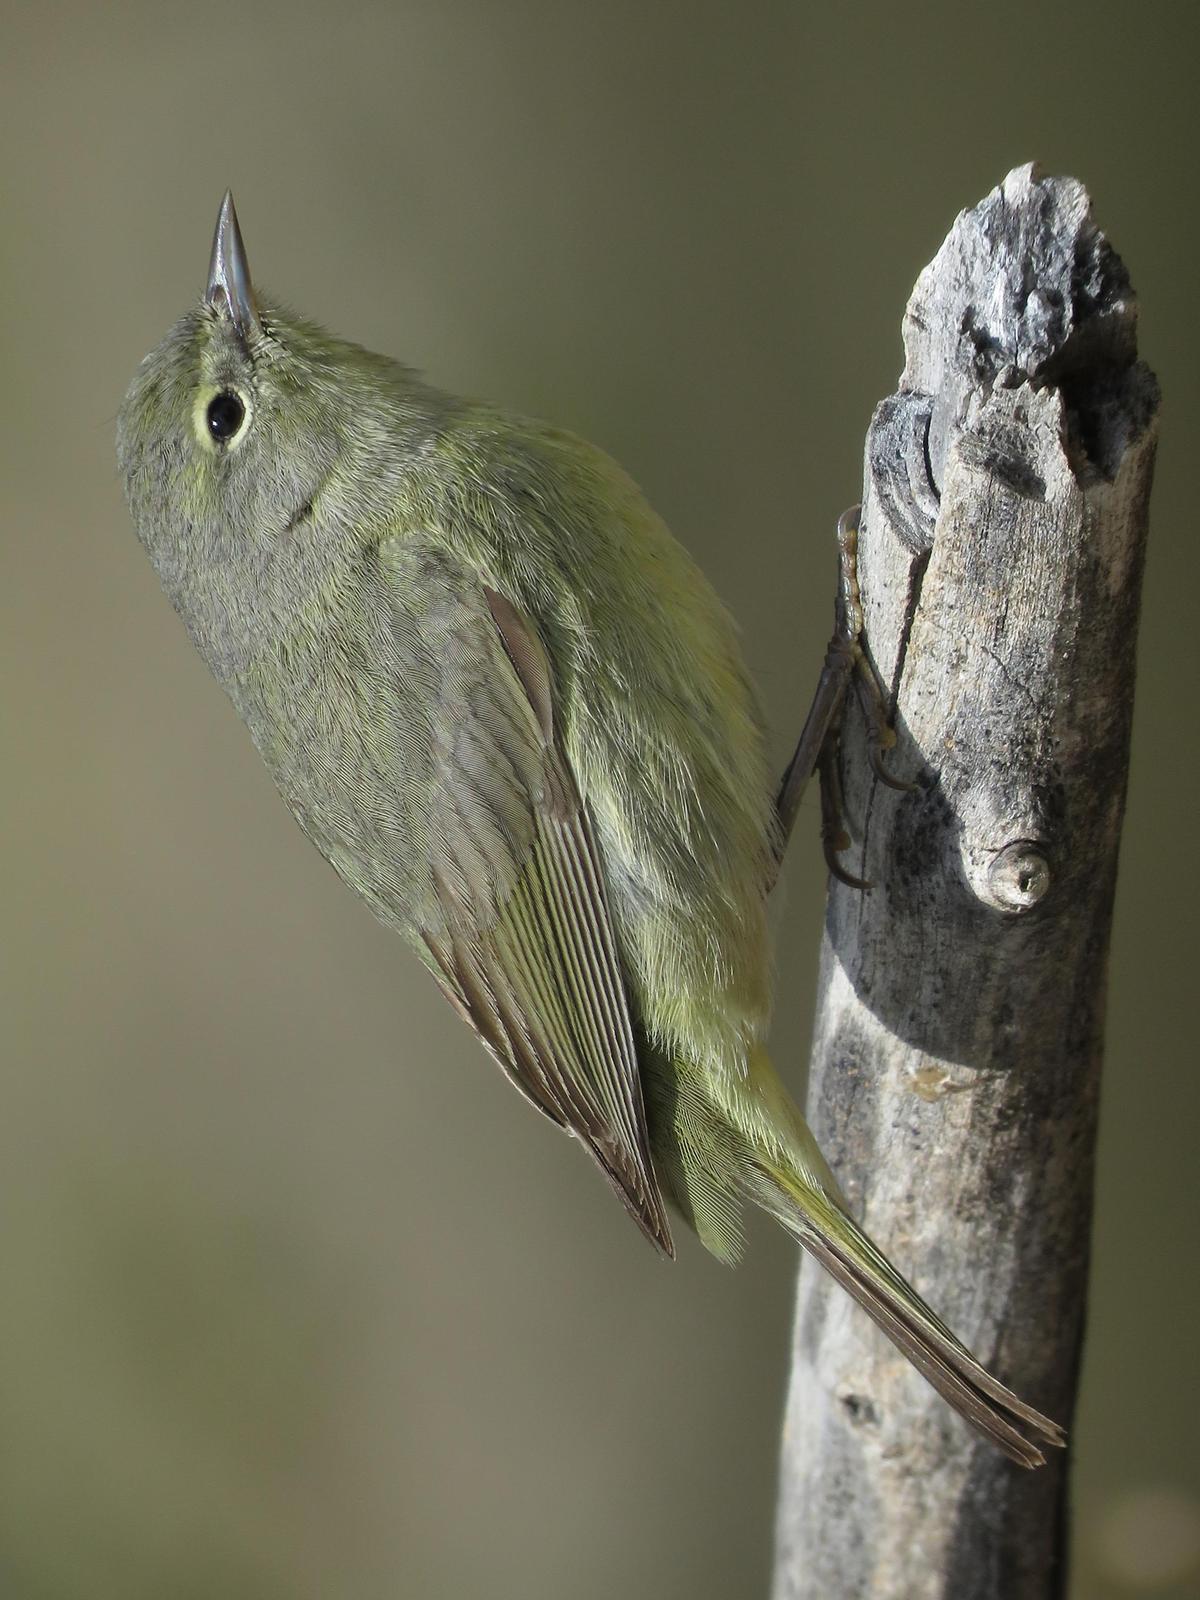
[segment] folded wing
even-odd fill
[[[643,1231],[666,1255],[674,1254],[670,1230],[651,1160],[633,1030],[597,842],[557,732],[550,663],[533,627],[505,597],[481,583],[464,616],[459,605],[444,640],[440,693],[429,724],[436,757],[431,823],[435,911],[420,930],[436,977],[507,1074],[536,1106],[584,1142]]]

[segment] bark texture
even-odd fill
[[[899,795],[872,776],[860,716],[848,714],[843,745],[849,817],[860,845],[845,861],[875,884],[868,893],[830,885],[809,1093],[809,1118],[860,1219],[940,1315],[1005,1384],[1070,1429],[1084,1320],[1107,949],[1127,770],[1139,597],[1159,397],[1153,375],[1136,357],[1135,305],[1126,270],[1094,223],[1082,185],[1022,167],[958,221],[915,287],[904,320],[906,364],[897,393],[879,405],[867,439],[860,572],[868,648],[893,696],[898,743],[887,764],[920,787]],[[1067,1456],[1027,1474],[977,1440],[822,1272],[807,1263],[800,1276],[779,1505],[775,1600],[1050,1600],[1065,1589]]]

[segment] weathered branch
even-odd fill
[[[902,796],[872,778],[858,719],[846,719],[847,802],[863,851],[846,862],[876,885],[865,895],[833,883],[828,904],[809,1094],[809,1118],[859,1217],[940,1314],[996,1375],[1053,1418],[1071,1425],[1084,1315],[1107,948],[1127,768],[1140,582],[1154,450],[1157,384],[1136,356],[1134,301],[1124,268],[1092,221],[1084,188],[1022,168],[960,218],[914,290],[904,322],[907,362],[898,393],[879,406],[868,437],[860,570],[869,650],[895,696],[898,743],[888,765],[921,784]],[[1045,1600],[1064,1591],[1066,1458],[1026,1474],[976,1439],[823,1273],[806,1265],[800,1279],[779,1511],[775,1600]]]

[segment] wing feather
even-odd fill
[[[438,772],[434,803],[436,914],[420,932],[440,985],[504,1070],[532,1103],[583,1141],[644,1232],[665,1253],[674,1254],[670,1230],[651,1158],[636,1045],[604,876],[592,826],[557,733],[551,668],[536,632],[511,601],[480,584],[474,626],[457,623],[446,653],[446,680],[438,715]]]

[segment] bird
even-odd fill
[[[439,390],[403,364],[338,338],[255,290],[231,193],[220,206],[205,290],[139,365],[118,415],[117,457],[135,529],[190,637],[229,697],[301,828],[345,882],[404,940],[519,1093],[588,1152],[641,1231],[663,1255],[674,1255],[672,1212],[723,1262],[739,1258],[745,1202],[761,1206],[834,1276],[950,1405],[1020,1466],[1037,1467],[1064,1432],[985,1370],[862,1230],[766,1049],[772,975],[766,901],[806,770],[790,772],[782,811],[768,770],[763,720],[731,618],[698,568],[622,469],[600,450],[563,430]]]

